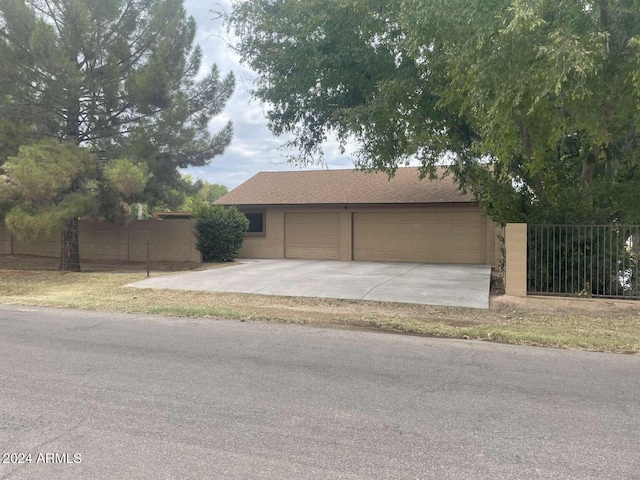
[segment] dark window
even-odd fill
[[[245,214],[249,221],[249,227],[247,233],[254,233],[252,234],[260,233],[264,233],[264,213],[245,213]]]

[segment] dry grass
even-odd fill
[[[8,268],[6,256],[0,256],[0,303],[35,305],[121,312],[269,321],[349,328],[365,328],[455,338],[487,340],[516,344],[630,353],[640,353],[640,302],[532,297],[522,299],[503,296],[492,297],[490,310],[483,310],[389,303],[310,298],[282,297],[241,294],[127,288],[123,286],[146,277],[144,272],[108,272],[68,273],[50,270],[13,270]],[[154,275],[185,269],[194,269],[197,265],[164,264]],[[212,265],[210,269],[225,265]]]
[[[0,270],[39,271],[49,270],[54,271],[58,271],[60,260],[56,257],[47,257],[31,255],[0,255]],[[147,267],[146,262],[141,262],[119,261],[112,259],[105,259],[103,260],[83,260],[81,265],[83,272],[102,272],[106,271],[123,272],[146,272]],[[197,270],[212,268],[218,268],[226,264],[205,264],[193,262],[150,262],[150,270],[155,273]]]

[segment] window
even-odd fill
[[[247,236],[265,236],[265,212],[257,212],[243,212],[249,221],[249,227],[247,232]]]

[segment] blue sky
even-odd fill
[[[193,15],[199,25],[196,41],[201,47],[204,55],[203,68],[209,69],[214,62],[223,76],[232,71],[236,77],[236,89],[223,114],[211,122],[211,131],[216,131],[230,119],[234,124],[234,138],[224,154],[213,159],[208,166],[187,170],[193,177],[201,178],[211,183],[223,184],[232,189],[260,171],[294,170],[299,168],[287,163],[278,148],[286,139],[275,137],[267,127],[262,106],[250,97],[249,90],[257,75],[239,62],[239,58],[228,46],[229,40],[221,19],[215,19],[212,10],[223,9],[228,12],[231,8],[230,0],[211,1],[195,0],[185,0],[185,7],[188,15]],[[341,154],[337,142],[329,141],[325,148],[325,157],[328,168],[353,168],[353,157]]]

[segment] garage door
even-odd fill
[[[285,257],[301,259],[327,259],[340,260],[340,213],[285,213]]]
[[[374,261],[423,262],[473,264],[486,264],[486,220],[480,212],[466,211],[451,211],[447,212],[388,212],[353,213],[353,260]]]

